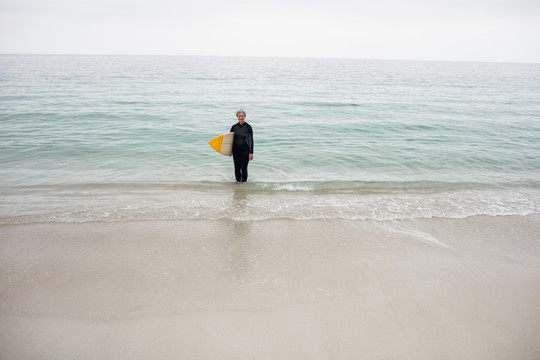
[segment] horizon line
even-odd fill
[[[184,57],[235,58],[251,58],[284,59],[316,59],[339,60],[379,61],[426,62],[470,63],[519,64],[540,64],[540,61],[536,62],[530,61],[520,61],[514,60],[510,61],[498,60],[455,60],[433,59],[401,58],[371,58],[367,57],[363,58],[359,57],[337,57],[315,56],[288,56],[282,55],[278,56],[264,55],[207,55],[185,54],[132,54],[110,53],[29,53],[18,53],[0,52],[0,56],[95,56],[128,57]]]

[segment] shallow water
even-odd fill
[[[0,223],[111,221],[167,219],[211,219],[226,218],[259,220],[277,218],[308,219],[388,219],[490,215],[523,215],[540,213],[540,64],[461,63],[319,59],[98,56],[1,56],[0,63]],[[244,107],[255,134],[255,158],[249,167],[249,183],[242,188],[233,184],[232,160],[213,151],[207,143],[211,138],[230,129],[237,107]]]

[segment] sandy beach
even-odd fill
[[[436,219],[389,221],[320,220],[316,221],[274,220],[253,222],[196,220],[66,224],[3,225],[0,229],[0,358],[5,359],[447,359],[535,359],[540,357],[540,216],[481,217],[461,219]]]

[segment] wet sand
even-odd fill
[[[103,223],[7,225],[0,227],[0,358],[5,359],[346,359],[540,359],[540,216],[455,218],[387,222],[336,220],[305,221],[281,220],[250,222],[228,221],[163,221]]]

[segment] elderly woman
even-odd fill
[[[253,152],[254,148],[253,133],[252,127],[245,121],[246,113],[243,109],[236,110],[236,116],[239,122],[232,126],[230,132],[234,132],[233,154],[236,182],[247,182],[248,172],[247,168],[250,160],[253,160]]]

